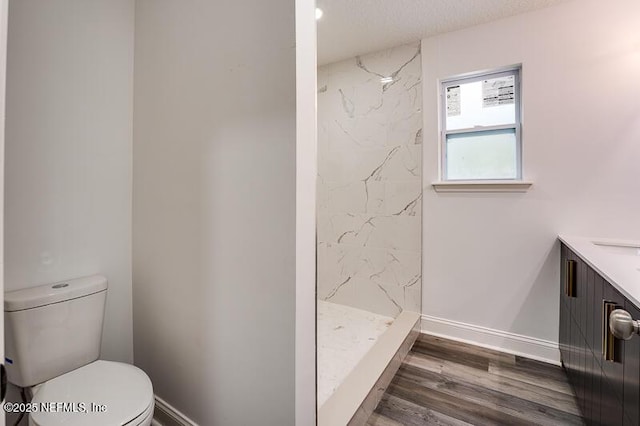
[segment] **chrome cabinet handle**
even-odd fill
[[[640,334],[640,325],[639,321],[633,319],[627,311],[622,309],[614,309],[609,316],[609,328],[612,334],[618,339],[629,340],[636,334]]]

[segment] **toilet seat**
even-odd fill
[[[154,397],[151,381],[143,371],[133,365],[99,360],[50,380],[38,386],[32,400],[41,410],[49,408],[51,412],[38,411],[30,414],[30,424],[37,426],[85,426],[89,424],[97,426],[125,425],[129,426],[149,424],[153,413]],[[101,412],[97,407],[102,404],[107,410]]]

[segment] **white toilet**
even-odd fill
[[[107,287],[107,278],[97,275],[5,293],[5,361],[9,383],[30,389],[39,412],[30,413],[29,424],[40,426],[60,425],[73,426],[87,425],[100,426],[126,425],[131,426],[147,426],[151,424],[154,406],[154,397],[151,381],[143,371],[129,364],[98,360],[99,355]]]

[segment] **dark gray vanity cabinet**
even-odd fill
[[[631,303],[566,245],[561,244],[561,267],[559,345],[562,364],[566,371],[577,398],[580,409],[586,423],[590,425],[640,425],[640,336],[636,336],[628,341],[615,339],[608,329],[608,313],[615,308],[624,308],[635,318],[640,318],[640,309]]]
[[[626,421],[629,425],[640,425],[640,338],[636,337],[624,342],[624,372],[623,402],[625,414],[627,418]],[[625,308],[631,315],[635,319],[640,318],[640,309],[627,300],[625,300]]]

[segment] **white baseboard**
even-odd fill
[[[423,333],[471,344],[549,363],[560,366],[560,352],[556,342],[536,338],[465,323],[435,317],[427,315],[421,315],[421,329]]]
[[[152,426],[199,426],[195,422],[190,419],[184,414],[156,395],[155,398],[155,408],[152,422]]]

